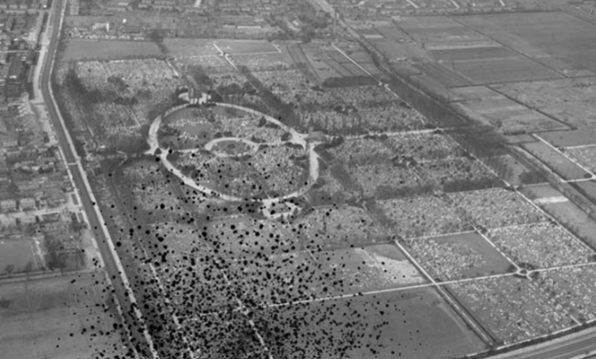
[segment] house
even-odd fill
[[[34,198],[23,198],[19,200],[20,205],[20,209],[23,210],[31,210],[36,209],[36,202]]]
[[[16,200],[12,199],[8,199],[0,201],[0,208],[1,212],[5,213],[6,212],[15,212],[17,209],[17,204]]]

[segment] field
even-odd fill
[[[455,49],[433,50],[429,51],[430,55],[439,61],[448,62],[466,60],[483,60],[509,58],[517,57],[516,53],[502,46],[491,46],[487,47],[459,48]]]
[[[393,244],[380,244],[354,248],[338,249],[327,251],[315,252],[314,256],[318,264],[322,267],[323,275],[330,275],[330,278],[337,278],[331,286],[330,295],[339,294],[367,292],[424,283],[426,280],[418,270],[409,261],[397,246]]]
[[[498,247],[509,257],[518,264],[527,264],[540,268],[561,266],[562,265],[586,263],[594,253],[585,247],[579,240],[564,230],[561,226],[546,222],[541,223],[494,229],[489,231],[488,235],[493,243]]]
[[[596,130],[589,128],[584,128],[580,129],[567,131],[551,132],[541,133],[539,136],[554,146],[560,148],[579,146],[592,145],[596,142]]]
[[[512,83],[495,87],[499,91],[533,108],[537,108],[547,114],[578,128],[593,127],[596,122],[596,116],[593,110],[596,105],[596,81],[592,78],[582,78],[578,79],[568,79],[551,81],[527,82]],[[569,141],[567,145],[572,145]],[[589,130],[590,134],[594,131]],[[578,138],[584,138],[583,135]],[[568,135],[574,137],[574,135]]]
[[[596,289],[593,284],[593,279],[596,274],[596,270],[594,266],[583,266],[585,267],[569,268],[549,271],[539,278],[541,284],[548,288],[546,290],[554,294],[554,299],[566,307],[570,309],[570,314],[582,322],[596,319],[595,311],[596,309],[596,302],[594,298],[596,294]]]
[[[174,57],[178,57],[213,56],[218,54],[217,49],[213,45],[213,41],[204,39],[189,39],[167,38],[164,41],[164,45],[167,50],[167,55]]]
[[[64,62],[74,61],[95,60],[109,60],[120,59],[130,57],[158,57],[163,55],[155,43],[146,41],[98,41],[76,40],[69,40],[64,51],[61,56],[60,60]]]
[[[406,238],[411,238],[425,236],[432,236],[458,232],[466,229],[466,225],[458,217],[456,212],[442,199],[437,197],[431,196],[424,197],[420,197],[379,201],[378,204],[388,218],[393,221],[393,233]]]
[[[501,132],[505,134],[523,132],[523,133],[534,132],[551,131],[557,129],[567,128],[567,126],[561,124],[545,115],[527,107],[485,86],[473,86],[469,87],[461,88],[450,90],[464,99],[460,106],[474,117],[491,124]]]
[[[506,344],[528,339],[564,328],[573,324],[571,318],[562,310],[555,308],[555,304],[548,300],[547,295],[540,290],[535,282],[513,277],[502,277],[479,280],[472,282],[455,284],[448,286],[457,296],[485,326],[490,331]]]
[[[505,273],[511,264],[481,236],[474,232],[427,238],[422,238],[402,241],[410,253],[434,278],[441,281],[484,276]]]
[[[233,258],[241,258],[245,256],[253,256],[261,254],[278,254],[282,252],[297,250],[299,246],[297,238],[292,233],[289,228],[281,224],[274,222],[256,220],[248,218],[239,218],[237,219],[223,219],[211,222],[208,227],[207,231],[209,240],[214,243],[216,248],[223,253]]]
[[[338,248],[344,248],[381,242],[385,242],[388,237],[387,231],[371,215],[367,210],[357,207],[344,206],[339,206],[318,208],[298,219],[293,225],[297,233],[301,234],[304,245],[308,248],[315,250],[320,250]]]
[[[549,185],[545,185],[538,187],[529,187],[524,190],[530,198],[548,213],[586,242],[593,248],[596,248],[596,222],[591,217],[570,201],[559,192]]]
[[[546,219],[544,215],[530,204],[526,202],[522,196],[514,192],[502,189],[491,189],[481,191],[454,193],[448,195],[449,200],[456,206],[464,211],[463,216],[486,228],[497,228],[514,225],[519,225],[544,221]]]
[[[589,171],[593,173],[596,172],[596,145],[589,147],[569,148],[562,151],[572,158]]]
[[[504,83],[518,81],[533,81],[549,79],[560,78],[561,76],[555,72],[531,60],[521,57],[511,58],[490,59],[463,61],[456,62],[454,66],[457,71],[476,84],[487,84]]]
[[[0,275],[6,274],[6,270],[7,266],[13,266],[13,272],[19,272],[24,270],[28,263],[32,264],[31,270],[39,269],[41,260],[40,259],[36,252],[33,240],[5,241],[0,240]]]
[[[469,330],[433,289],[421,289],[394,293],[370,295],[303,305],[295,308],[272,308],[261,314],[255,321],[273,352],[273,357],[304,358],[314,357],[327,359],[336,358],[339,353],[343,353],[350,358],[372,358],[386,359],[400,357],[411,359],[436,358],[450,358],[481,350],[484,346]]]
[[[536,12],[532,13],[494,14],[488,15],[466,16],[458,17],[458,20],[465,24],[530,57],[552,57],[571,64],[576,68],[587,69],[593,72],[596,71],[596,66],[593,61],[595,53],[593,47],[585,45],[594,43],[593,35],[596,30],[595,26],[564,12]]]
[[[590,181],[585,181],[579,182],[575,184],[587,197],[593,201],[596,201],[596,181],[594,180],[588,180]]]
[[[219,40],[219,39],[213,42],[222,50],[227,53],[231,55],[235,55],[257,53],[266,53],[273,52],[277,53],[280,51],[270,43],[265,41],[252,41],[230,40]]]
[[[591,177],[592,176],[562,154],[557,151],[546,144],[542,142],[536,142],[524,144],[521,146],[544,163],[563,178],[568,180],[583,179]]]
[[[2,327],[0,334],[0,347],[4,358],[29,358],[33,359],[54,358],[74,359],[81,358],[99,359],[103,357],[114,358],[118,356],[126,357],[118,322],[115,318],[116,313],[114,309],[107,310],[102,306],[114,307],[108,302],[102,273],[91,274],[70,275],[38,280],[23,281],[14,283],[3,283],[0,287],[0,320]]]

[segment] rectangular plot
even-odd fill
[[[332,279],[330,295],[365,292],[394,288],[427,282],[423,276],[405,256],[395,244],[381,244],[355,248],[339,249],[321,252],[315,252],[314,255],[324,274],[329,274]]]
[[[545,294],[530,280],[513,277],[500,277],[450,285],[449,287],[466,307],[492,332],[506,344],[517,342],[553,332],[573,324],[571,318],[555,308],[555,303],[551,302]]]
[[[543,142],[536,142],[534,143],[526,143],[521,146],[544,163],[563,178],[569,180],[588,178],[591,176],[580,167],[565,156]]]
[[[387,230],[380,225],[371,215],[367,210],[358,207],[342,206],[327,207],[317,208],[298,219],[294,223],[294,227],[299,235],[302,235],[302,241],[306,247],[315,249],[345,248],[356,245],[363,245],[378,242],[383,242],[387,240],[388,236]]]
[[[7,274],[6,269],[11,265],[13,273],[17,273],[23,271],[30,262],[32,266],[31,269],[33,270],[37,269],[39,260],[37,259],[34,251],[33,242],[29,240],[9,241],[4,241],[0,240],[0,274]]]
[[[420,196],[422,197],[378,201],[379,207],[384,211],[385,215],[395,223],[392,229],[394,234],[407,238],[426,236],[430,236],[458,232],[466,229],[465,225],[457,215],[456,211],[440,198],[432,196]]]
[[[596,222],[585,212],[569,200],[563,200],[563,194],[556,190],[550,185],[527,187],[524,190],[538,205],[563,225],[570,229],[576,235],[591,246],[592,248],[596,248]]]
[[[221,40],[219,39],[213,42],[221,49],[225,52],[232,55],[236,54],[259,53],[276,52],[280,52],[272,44],[266,41],[256,41],[234,40]]]
[[[516,53],[502,46],[491,46],[487,47],[480,47],[453,49],[433,50],[429,51],[430,55],[439,60],[449,62],[453,61],[466,60],[492,59],[501,58],[510,58],[519,56]]]
[[[543,66],[528,59],[519,57],[520,58],[511,58],[488,60],[459,61],[454,63],[454,68],[459,72],[477,84],[486,84],[525,81],[535,81],[539,80],[561,78],[562,76]]]
[[[493,228],[539,222],[543,221],[547,218],[540,211],[530,204],[519,194],[515,192],[503,189],[491,189],[489,190],[453,193],[447,195],[453,203],[464,210],[469,217],[485,228]]]
[[[338,353],[343,353],[350,358],[389,358],[399,356],[410,359],[421,359],[438,356],[444,358],[458,356],[479,350],[484,347],[482,343],[466,326],[458,316],[433,289],[416,290],[319,302],[296,306],[273,308],[260,312],[255,322],[275,358],[291,358],[293,353],[301,353],[305,358],[318,357],[328,359],[337,358]]]
[[[579,163],[585,168],[592,172],[596,172],[596,143],[594,146],[590,147],[573,148],[565,149],[564,152],[574,159]]]
[[[511,264],[481,236],[476,233],[464,233],[430,238],[422,238],[403,241],[409,253],[437,280],[453,280],[505,273]]]
[[[543,272],[538,279],[539,283],[547,288],[545,290],[551,293],[556,301],[561,304],[570,309],[570,313],[580,321],[583,322],[596,319],[596,303],[593,299],[596,295],[596,287],[593,280],[596,275],[596,268],[593,266],[583,266],[574,268],[567,268]]]
[[[493,229],[489,231],[490,238],[498,247],[518,264],[527,264],[536,267],[542,268],[573,264],[586,263],[593,253],[585,247],[575,238],[558,225],[548,222],[527,225]]]
[[[565,131],[550,132],[546,133],[541,133],[539,136],[556,147],[565,147],[580,146],[596,144],[596,130],[592,128],[581,128],[581,129]]]
[[[450,87],[460,87],[469,86],[471,83],[467,79],[460,76],[454,71],[449,63],[449,68],[445,67],[448,65],[443,66],[433,63],[424,63],[422,64],[416,64],[415,67],[429,76],[439,82],[445,86]]]

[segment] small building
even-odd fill
[[[16,200],[12,199],[8,199],[4,200],[1,200],[0,203],[0,211],[3,212],[15,212],[17,209],[17,204]]]
[[[34,198],[21,198],[19,202],[21,211],[22,210],[31,210],[36,209],[36,202]]]

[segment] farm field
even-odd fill
[[[521,146],[537,158],[544,163],[563,178],[567,180],[583,179],[591,177],[591,175],[569,159],[546,144],[542,142],[537,142],[533,143],[526,143]]]
[[[60,58],[62,62],[93,60],[112,60],[130,57],[159,57],[163,55],[155,43],[147,41],[114,41],[106,40],[98,41],[76,40],[70,40],[66,43],[66,47]]]
[[[285,339],[271,339],[267,343],[281,358],[289,353],[303,353],[305,357],[315,356],[328,359],[337,357],[337,353],[345,351],[347,356],[357,358],[378,358],[386,359],[398,357],[413,359],[434,358],[445,359],[480,350],[484,345],[464,324],[460,319],[433,289],[419,289],[392,293],[371,295],[301,305],[294,308],[271,308],[254,320],[266,339],[275,333],[281,338],[285,332],[290,335]],[[329,337],[329,341],[320,342],[314,338]]]
[[[594,47],[586,44],[595,44],[593,35],[596,30],[596,26],[563,12],[535,12],[529,13],[499,14],[464,16],[456,17],[459,21],[485,34],[530,57],[540,57],[551,56],[565,61],[580,69],[586,68],[592,72],[596,71],[596,66],[592,60],[595,55]]]
[[[456,70],[477,85],[486,84],[505,83],[519,81],[534,81],[561,78],[562,76],[551,70],[531,60],[521,57],[515,58],[503,58],[462,61],[456,62],[454,66]]]
[[[31,270],[39,269],[41,263],[41,259],[35,249],[35,245],[32,240],[6,241],[0,240],[0,275],[6,274],[6,269],[9,265],[13,267],[13,272],[17,273],[23,271],[29,262],[32,265]]]
[[[505,273],[511,264],[481,236],[474,232],[470,232],[429,238],[420,238],[402,241],[410,253],[430,274],[434,279],[442,281],[478,277]]]
[[[106,285],[102,272],[62,276],[37,280],[22,281],[13,283],[3,283],[0,287],[0,320],[3,329],[0,333],[0,345],[3,357],[41,359],[48,357],[70,359],[82,358],[125,357],[127,353],[124,349],[116,311],[106,295]],[[103,305],[108,305],[109,310],[104,309]]]
[[[429,51],[430,55],[439,61],[446,62],[469,60],[484,60],[508,58],[513,58],[518,56],[516,53],[502,46],[497,45],[493,46],[483,47],[461,48],[438,50],[433,50]]]
[[[550,185],[526,187],[523,191],[537,204],[562,224],[568,228],[580,238],[590,245],[592,248],[596,249],[596,222],[585,212],[576,205],[570,201]]]

